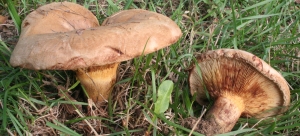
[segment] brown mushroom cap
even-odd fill
[[[97,18],[88,10],[82,6],[74,3],[68,2],[53,2],[55,3],[47,4],[45,5],[40,7],[26,16],[22,23],[22,32],[20,37],[27,37],[27,36],[43,34],[52,33],[66,32],[74,30],[90,28],[99,26],[99,24]]]
[[[172,44],[178,40],[182,33],[177,24],[167,17],[157,13],[139,9],[121,11],[108,18],[104,21],[103,26],[90,28],[77,29],[77,30],[52,33],[40,33],[21,35],[21,36],[12,54],[10,61],[12,66],[19,66],[25,68],[38,70],[45,69],[74,70],[80,68],[84,68],[92,66],[98,66],[115,63],[131,59],[135,57],[153,52]],[[23,23],[23,27],[26,27],[26,23]]]
[[[287,83],[280,73],[279,73],[258,57],[245,51],[232,49],[218,49],[220,50],[209,51],[205,53],[201,54],[196,57],[200,68],[200,74],[195,66],[191,69],[189,78],[191,93],[193,94],[197,94],[197,102],[204,105],[207,98],[205,89],[212,99],[218,99],[218,97],[231,95],[241,99],[237,105],[242,105],[242,116],[247,116],[259,118],[275,115],[286,111],[287,107],[290,103],[290,91]]]

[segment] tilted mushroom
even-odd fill
[[[280,73],[279,73],[261,59],[254,55],[245,51],[232,49],[219,49],[200,54],[196,58],[199,63],[193,65],[190,71],[189,78],[189,82],[191,94],[196,94],[196,100],[199,104],[204,105],[209,101],[207,96],[214,101],[214,104],[205,116],[203,121],[202,119],[198,126],[201,133],[208,135],[212,135],[231,131],[240,116],[249,117],[261,118],[276,115],[285,112],[290,102],[290,91],[287,83]]]
[[[93,25],[78,27],[71,22],[88,22],[89,18],[87,14],[83,14],[69,6],[74,5],[78,5],[67,2],[59,2],[43,6],[28,15],[22,25],[22,33],[18,42],[12,54],[10,61],[11,65],[29,69],[40,70],[44,69],[49,70],[72,70],[76,71],[77,76],[80,81],[86,90],[90,98],[96,103],[107,100],[114,84],[116,81],[116,73],[119,63],[139,56],[148,54],[168,46],[176,42],[182,35],[181,31],[174,21],[167,17],[157,13],[139,9],[135,9],[122,11],[115,14],[105,20],[102,26],[98,26],[93,20]],[[36,27],[32,24],[40,24],[37,26],[49,26],[53,28],[47,29],[37,29],[34,32],[30,31]],[[81,16],[82,19],[67,21],[62,20],[73,19],[68,17],[69,13],[75,16]],[[42,20],[50,15],[52,20],[61,19],[62,21],[53,21],[51,22]],[[45,9],[43,7],[52,7]],[[52,14],[53,10],[57,12]],[[65,29],[65,27],[70,29]]]

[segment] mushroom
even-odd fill
[[[208,104],[209,99],[214,100],[214,104],[206,114],[203,120],[198,124],[199,132],[208,135],[212,135],[231,131],[240,116],[245,117],[249,117],[262,118],[279,114],[285,112],[290,102],[290,93],[288,84],[281,74],[275,70],[265,62],[256,56],[245,51],[233,49],[219,49],[196,55],[197,63],[191,67],[189,77],[189,83],[191,94],[196,96],[196,100],[199,104],[204,105]]]
[[[11,65],[34,70],[74,70],[79,80],[86,90],[88,95],[96,104],[107,100],[115,82],[116,82],[117,68],[120,62],[151,53],[175,43],[182,35],[181,31],[174,21],[167,17],[157,13],[139,9],[125,10],[117,13],[107,18],[100,27],[95,21],[95,17],[87,17],[91,13],[82,14],[83,7],[79,5],[67,2],[59,2],[40,7],[35,11],[29,14],[25,19],[22,25],[22,32],[19,40],[12,54],[10,61]],[[47,26],[52,27],[43,29],[42,26]],[[54,20],[56,21],[46,21],[43,19]],[[36,24],[41,27],[36,29]],[[75,5],[77,8],[70,7]],[[77,18],[73,19],[75,15]]]

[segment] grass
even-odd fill
[[[58,135],[75,135],[79,134],[92,135],[99,134],[122,135],[141,135],[145,134],[160,135],[188,135],[191,131],[181,125],[182,119],[189,117],[199,117],[205,107],[199,106],[190,95],[187,80],[188,74],[186,70],[194,61],[193,53],[222,48],[236,48],[248,51],[258,56],[282,73],[291,86],[291,105],[286,113],[280,116],[261,119],[247,118],[241,118],[235,126],[232,132],[224,135],[236,134],[249,136],[254,135],[299,135],[300,124],[299,113],[300,103],[298,96],[300,92],[300,73],[299,66],[300,40],[300,5],[295,4],[293,0],[238,1],[232,0],[215,0],[211,1],[203,0],[146,0],[138,2],[131,0],[82,1],[76,2],[88,8],[96,15],[100,22],[117,11],[125,9],[140,8],[157,12],[170,17],[179,25],[183,33],[182,38],[175,44],[169,47],[151,54],[122,63],[119,68],[118,82],[115,86],[111,99],[107,105],[101,108],[97,108],[82,98],[82,88],[71,71],[35,71],[11,67],[9,63],[10,54],[18,38],[17,32],[13,37],[7,37],[2,35],[0,43],[0,104],[1,108],[0,112],[1,128],[0,135]],[[19,30],[20,23],[18,23],[19,17],[22,21],[25,16],[38,7],[44,5],[47,1],[33,0],[12,1],[8,0],[8,5],[1,1],[1,6],[7,7],[4,13],[15,21],[16,26],[11,31]],[[162,114],[156,114],[154,104],[156,100],[158,87],[166,80],[171,80],[174,84],[168,109]],[[68,93],[77,99],[77,103],[64,97]],[[151,120],[156,116],[158,120]],[[62,90],[67,92],[57,91]]]

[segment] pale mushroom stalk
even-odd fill
[[[279,73],[262,60],[254,55],[245,51],[230,49],[219,49],[200,54],[196,56],[198,62],[194,65],[191,68],[189,76],[189,83],[191,94],[196,95],[196,101],[203,106],[207,104],[208,99],[206,94],[209,94],[209,98],[215,102],[198,126],[200,132],[206,135],[212,135],[229,132],[234,126],[240,116],[245,117],[251,117],[260,118],[277,115],[286,111],[290,101],[290,91],[287,83],[280,73]]]
[[[89,98],[93,100],[94,102],[98,102],[107,101],[115,83],[116,82],[117,70],[119,63],[113,63],[115,64],[110,64],[102,66],[97,66],[85,68],[81,68],[77,70],[76,71],[76,75],[80,82],[84,87],[87,93]]]
[[[243,111],[244,111],[245,105],[243,104],[243,100],[238,96],[233,95],[231,94],[227,94],[229,95],[221,96],[216,99],[213,105],[210,109],[206,114],[206,115],[199,125],[202,129],[201,128],[200,133],[202,133],[208,135],[218,134],[228,132],[232,129],[240,117]]]

